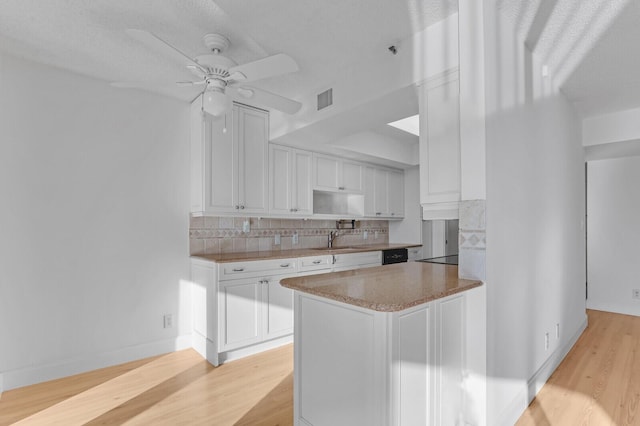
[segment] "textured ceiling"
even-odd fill
[[[161,53],[153,51],[127,36],[123,30],[136,27],[153,32],[192,57],[207,52],[200,39],[204,34],[214,32],[225,34],[232,41],[227,55],[240,64],[278,53],[287,53],[300,64],[300,72],[263,81],[254,85],[291,97],[322,87],[340,77],[340,71],[357,62],[359,56],[390,45],[457,11],[457,0],[304,0],[181,0],[1,0],[0,5],[0,49],[18,56],[110,81],[155,81],[168,83],[164,93],[186,100],[193,99],[193,88],[174,88],[170,82],[188,79],[191,75],[178,64]]]
[[[583,116],[597,115],[640,106],[640,56],[635,53],[640,37],[640,1],[636,0],[499,0],[500,11],[513,22],[522,38],[528,42],[534,53],[540,57],[567,96]]]

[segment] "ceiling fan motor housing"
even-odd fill
[[[213,34],[207,34],[203,36],[204,43],[212,52],[220,54],[227,50],[230,45],[229,39],[219,34],[211,33]]]

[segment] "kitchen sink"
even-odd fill
[[[314,248],[311,250],[325,251],[329,251],[348,250],[362,250],[362,247],[324,247],[320,248]]]

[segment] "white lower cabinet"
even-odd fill
[[[262,323],[261,319],[262,303],[262,282],[256,278],[246,278],[248,279],[232,280],[219,283],[218,297],[219,311],[220,343],[219,348],[221,352],[257,343],[262,339]]]
[[[333,267],[333,258],[330,254],[292,259],[276,259],[227,263],[217,263],[195,258],[191,258],[192,303],[193,311],[193,347],[213,365],[263,351],[292,341],[293,327],[293,291],[279,285],[280,280],[289,277],[331,272]]]
[[[381,266],[382,262],[382,251],[371,251],[369,252],[349,253],[333,255],[332,268],[334,272],[364,268],[366,267]]]
[[[484,401],[478,401],[478,390],[486,389],[482,381],[485,371],[473,364],[485,350],[470,343],[478,333],[484,333],[482,318],[477,317],[478,307],[484,303],[484,287],[474,289],[397,312],[379,312],[299,292],[295,292],[294,424],[309,426],[340,425],[361,426],[450,425],[484,425],[484,413],[478,409]]]
[[[265,278],[262,284],[263,297],[263,301],[262,305],[264,309],[263,316],[263,339],[268,340],[279,337],[293,334],[293,292],[279,284],[280,280],[289,277],[285,275]]]

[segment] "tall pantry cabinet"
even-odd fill
[[[266,213],[268,209],[268,153],[269,117],[266,111],[238,104],[234,104],[224,117],[215,117],[202,113],[199,97],[191,105],[191,182],[192,186],[191,203],[191,211],[202,213],[245,213],[249,214]]]

